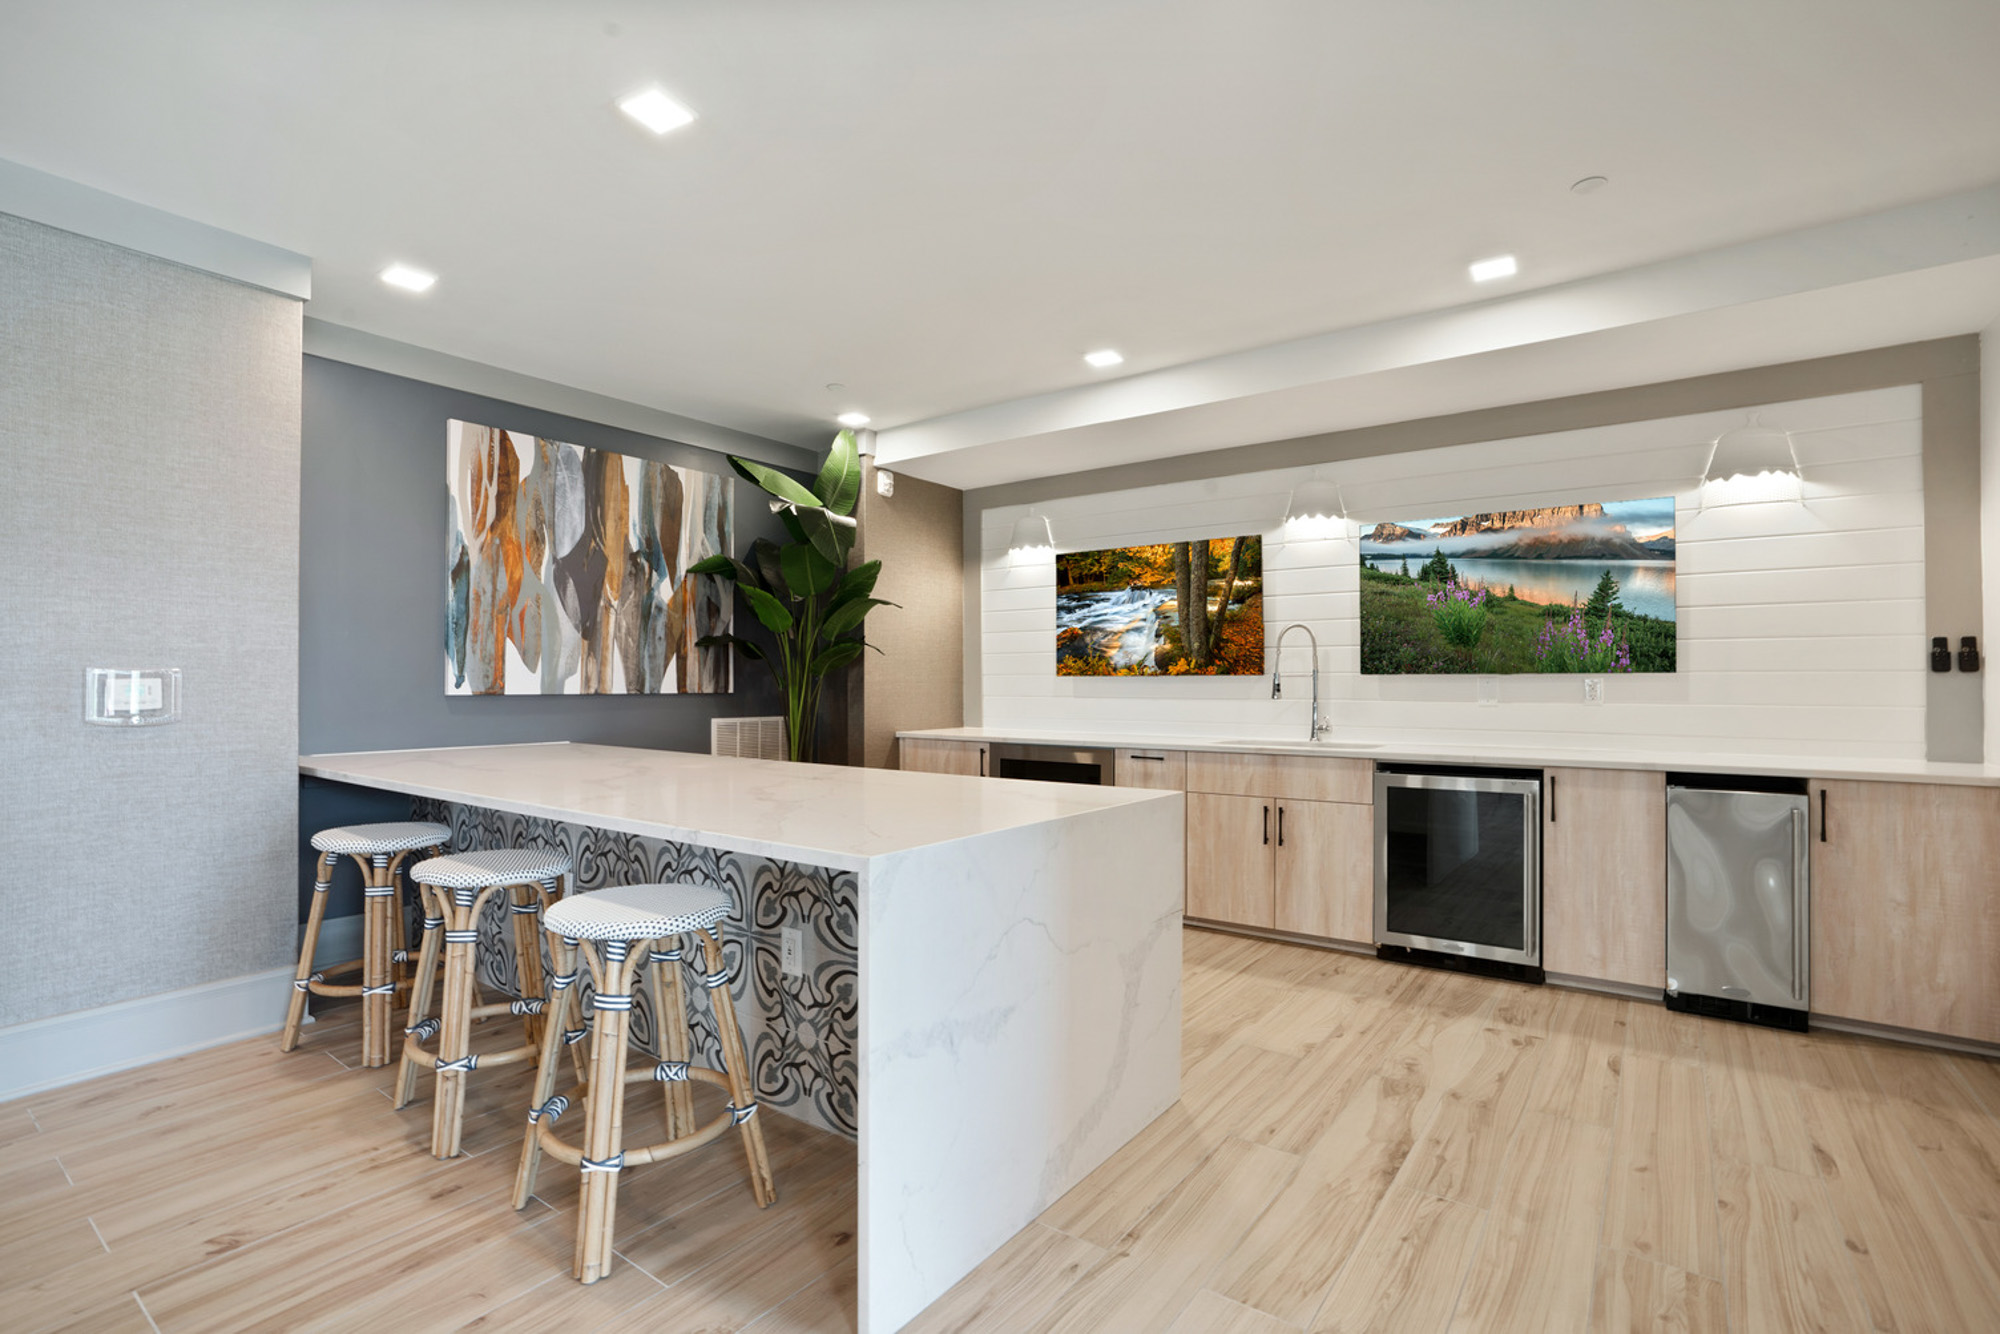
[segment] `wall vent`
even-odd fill
[[[786,759],[785,719],[781,716],[715,718],[711,720],[711,755],[778,760]]]

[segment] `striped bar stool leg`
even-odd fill
[[[540,917],[555,893],[556,882],[552,879],[539,884],[527,883],[510,886],[509,907],[514,939],[518,995],[522,997],[541,997],[547,995],[541,964],[540,937]],[[543,1019],[538,1015],[525,1018],[527,1041],[538,1044],[542,1034]]]
[[[564,1046],[577,1050],[577,1044],[588,1035],[577,1006],[578,942],[574,939],[551,935],[551,951],[556,974],[549,981],[551,1001],[545,1014],[546,1022],[528,1116],[529,1130],[525,1137],[513,1201],[515,1210],[523,1209],[534,1192],[541,1156],[541,1142],[535,1127],[546,1117],[552,1125],[569,1107],[570,1098],[552,1098]],[[580,1097],[587,1089],[586,1076],[579,1062],[577,1091]],[[573,1029],[567,1026],[573,1013],[578,1016],[578,1025]]]
[[[422,924],[423,931],[406,1018],[405,1035],[426,1032],[425,1021],[430,1017],[442,946],[442,931],[445,925],[444,892],[415,881],[424,914]],[[399,1110],[413,1099],[420,1066],[405,1044],[401,1059],[394,1107]]]
[[[728,982],[729,976],[719,940],[711,929],[699,930],[708,970],[703,980],[708,992],[723,1053],[723,1066],[752,1178],[753,1193],[760,1207],[767,1207],[776,1200],[775,1185],[760,1124],[755,1118],[756,1106],[749,1082],[749,1067]]]
[[[393,1001],[396,989],[393,964],[392,916],[397,901],[393,862],[388,853],[371,854],[364,864],[362,1016],[363,1066],[378,1067],[388,1064]]]
[[[622,1115],[632,987],[643,955],[632,953],[627,941],[598,941],[599,964],[593,970],[599,988],[594,998],[591,1072],[585,1104],[586,1122],[580,1169],[579,1225],[572,1273],[579,1281],[590,1284],[610,1273],[618,1177],[624,1165]]]
[[[436,1060],[432,1153],[439,1158],[455,1157],[460,1151],[466,1074],[477,1062],[469,1054],[474,998],[479,909],[495,887],[483,890],[455,889],[449,892],[444,933],[444,992],[440,1007],[441,1030]]]
[[[684,1065],[690,1060],[687,1000],[682,948],[678,939],[661,939],[656,945],[672,944],[668,950],[649,950],[650,975],[655,1004],[656,1056],[665,1061]],[[693,1133],[697,1127],[692,1100],[692,1085],[684,1080],[664,1081],[666,1136],[671,1140]]]
[[[335,853],[321,853],[318,858],[315,883],[302,945],[281,1042],[281,1051],[290,1052],[296,1048],[307,1007],[308,984],[313,972],[313,964],[324,919],[326,904],[333,871],[338,859]]]

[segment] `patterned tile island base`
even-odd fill
[[[452,852],[502,848],[561,849],[575,866],[570,892],[587,892],[618,884],[684,882],[727,889],[736,905],[721,932],[759,1104],[851,1138],[857,1136],[857,876],[853,873],[461,804],[417,797],[410,818],[444,823],[452,829]],[[476,973],[481,987],[519,995],[505,903],[497,894],[484,905]],[[690,1012],[697,1062],[719,1067],[720,1051],[709,1008],[690,978]],[[635,997],[631,1040],[649,1052],[655,1050],[656,1018],[650,989],[642,986]],[[780,930],[798,929],[802,944],[802,975],[788,978],[781,971]],[[590,992],[587,970],[581,985]]]

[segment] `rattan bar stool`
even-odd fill
[[[409,873],[423,897],[425,914],[394,1104],[399,1110],[412,1100],[420,1067],[435,1071],[432,1153],[448,1159],[460,1152],[466,1075],[476,1067],[505,1065],[535,1058],[546,998],[538,924],[543,913],[561,894],[561,882],[572,872],[571,859],[561,851],[504,849],[456,853],[419,862]],[[508,896],[520,999],[476,1005],[476,952],[480,912],[490,895],[504,890]],[[486,1018],[509,1014],[523,1018],[525,1040],[517,1047],[475,1054],[470,1051],[472,1025]],[[435,1017],[429,1011],[441,952],[443,957],[443,992]],[[435,1037],[435,1055],[423,1045]]]
[[[451,840],[448,826],[429,822],[392,822],[335,827],[318,832],[310,842],[319,854],[314,891],[280,1047],[288,1053],[297,1047],[310,995],[362,997],[362,1065],[372,1067],[388,1064],[392,1003],[401,983],[395,978],[396,965],[408,960],[396,873],[411,851],[440,850]],[[313,965],[334,870],[343,854],[354,859],[363,876],[363,951],[362,958],[315,971]],[[360,984],[328,983],[326,975],[360,969]]]
[[[551,982],[556,997],[544,1037],[513,1204],[519,1210],[529,1202],[542,1152],[581,1170],[581,1184],[573,1276],[587,1284],[611,1272],[617,1183],[623,1168],[678,1157],[739,1127],[754,1197],[760,1208],[775,1202],[776,1192],[749,1082],[748,1067],[716,926],[730,914],[728,891],[686,884],[645,884],[613,887],[567,899],[544,915],[558,974]],[[698,937],[724,1069],[692,1065],[687,1058],[687,1011],[679,942],[685,934]],[[628,1018],[641,968],[651,969],[660,1022],[670,1058],[627,1074]],[[628,1149],[622,1141],[625,1083],[664,1081],[666,1140]],[[560,1097],[552,1093],[564,1046],[588,1030],[592,1041],[588,1081]],[[709,1082],[725,1089],[730,1101],[721,1116],[695,1126],[689,1080]],[[566,1030],[580,952],[596,986],[592,1012],[577,1029]],[[553,1127],[574,1099],[581,1099],[585,1126],[580,1148],[557,1138]]]

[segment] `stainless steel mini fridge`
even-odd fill
[[[1804,1030],[1810,1003],[1810,901],[1806,794],[1801,780],[1670,775],[1667,790],[1667,1005],[1672,1009]]]

